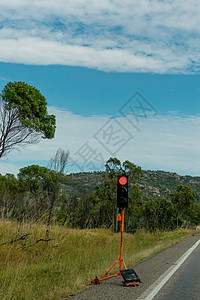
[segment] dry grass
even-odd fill
[[[14,240],[22,234],[28,234],[25,240],[21,240],[0,246],[0,299],[59,299],[63,298],[85,287],[87,283],[97,275],[102,276],[105,272],[114,262],[119,257],[120,239],[120,233],[115,234],[108,230],[104,229],[82,230],[69,229],[57,226],[52,226],[50,234],[52,240],[48,242],[41,241],[29,247],[33,243],[38,240],[45,237],[46,226],[39,224],[34,224],[30,225],[24,224],[19,228],[15,222],[4,220],[0,220],[0,244]],[[179,230],[168,233],[159,233],[151,234],[143,231],[139,231],[133,235],[124,233],[124,260],[128,266],[138,261],[162,250],[195,233],[194,231],[184,230]]]

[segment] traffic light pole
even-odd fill
[[[127,268],[124,261],[123,256],[123,240],[124,224],[124,209],[122,209],[122,212],[118,219],[120,222],[121,220],[121,237],[120,252],[120,256],[110,268],[102,277],[100,280],[100,281],[108,279],[116,276],[120,276],[121,275],[121,271],[124,264],[125,269],[127,269]],[[119,272],[113,275],[107,276],[106,278],[106,276],[111,270],[119,261],[120,263]]]
[[[126,270],[126,266],[123,259],[123,240],[124,224],[124,209],[122,209],[121,219],[122,217],[121,226],[121,238],[120,253],[120,272],[122,269],[122,262],[124,265]]]

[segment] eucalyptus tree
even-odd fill
[[[24,201],[24,191],[22,187],[19,183],[18,181],[13,174],[7,174],[4,176],[0,174],[0,216],[4,218],[7,217],[5,218],[13,217],[20,218],[23,213],[25,212],[24,209],[24,204],[23,199]]]
[[[170,199],[174,207],[174,211],[176,215],[177,224],[177,228],[179,226],[179,222],[182,222],[187,221],[188,217],[190,213],[193,208],[194,201],[195,197],[195,193],[194,192],[191,188],[186,185],[178,185],[177,188],[177,190],[173,193],[170,194]]]
[[[65,171],[66,167],[68,161],[69,153],[59,148],[56,153],[52,158],[49,163],[48,168],[36,165],[29,166],[21,169],[18,175],[18,179],[24,187],[28,188],[27,189],[33,197],[35,202],[35,211],[39,217],[39,212],[45,209],[48,211],[47,216],[47,233],[49,232],[49,228],[55,206],[58,201],[62,195],[62,185],[66,180],[66,175]]]
[[[135,191],[133,188],[139,179],[142,175],[142,171],[140,167],[137,166],[133,163],[127,160],[122,163],[117,157],[112,157],[108,159],[105,165],[106,170],[103,176],[104,181],[103,186],[96,190],[95,196],[100,200],[97,201],[99,209],[97,211],[101,212],[102,219],[106,221],[106,226],[111,226],[117,230],[117,222],[115,222],[116,218],[117,206],[116,193],[117,195],[117,176],[120,175],[125,174],[129,176],[130,195]],[[102,212],[104,212],[105,216],[102,215]],[[133,200],[130,198],[130,202]]]
[[[46,191],[48,175],[49,175],[50,171],[48,168],[42,166],[36,165],[31,165],[20,169],[18,175],[17,175],[20,185],[26,190],[27,194],[27,198],[29,199],[28,203],[29,209],[30,210],[29,215],[31,218],[35,218],[36,220],[47,210],[48,210],[47,192]]]
[[[59,148],[56,153],[51,159],[48,166],[50,170],[50,172],[47,177],[47,192],[49,200],[49,211],[47,225],[47,235],[48,233],[49,227],[53,213],[54,208],[57,201],[59,200],[60,194],[62,191],[62,183],[63,185],[67,178],[67,176],[65,172],[69,157],[69,152]]]
[[[53,139],[55,132],[56,124],[55,115],[48,115],[47,108],[47,103],[45,98],[38,89],[24,82],[9,82],[4,88],[0,96],[0,158],[4,156],[14,149],[18,149],[24,145],[36,143],[42,138]]]

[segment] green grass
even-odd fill
[[[83,288],[96,276],[101,277],[119,256],[120,244],[120,233],[115,234],[109,230],[104,229],[82,230],[69,229],[57,226],[52,226],[50,233],[52,240],[47,243],[42,241],[28,247],[26,247],[41,238],[45,238],[45,234],[46,226],[38,224],[32,224],[31,227],[26,224],[20,227],[20,234],[30,233],[25,240],[20,240],[13,243],[0,246],[0,299],[12,300],[17,299],[60,299],[68,296]],[[179,230],[172,232],[159,232],[151,234],[141,230],[133,235],[124,233],[124,253],[123,257],[127,266],[158,252],[195,233],[194,231],[188,230]],[[17,223],[5,220],[0,220],[0,244],[10,241],[17,231]],[[119,269],[119,265],[117,265],[113,272]]]

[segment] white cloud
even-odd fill
[[[19,168],[32,164],[38,164],[45,165],[56,152],[59,147],[65,150],[69,150],[73,160],[77,160],[80,168],[83,162],[83,157],[87,157],[89,148],[83,148],[87,141],[91,151],[97,151],[90,155],[98,168],[100,165],[94,157],[101,154],[105,162],[109,157],[113,156],[108,150],[114,152],[123,145],[114,155],[122,161],[129,160],[145,169],[160,169],[168,171],[173,171],[182,174],[199,175],[200,165],[199,157],[200,147],[199,131],[200,127],[200,117],[196,116],[179,116],[175,114],[159,115],[145,119],[141,119],[138,132],[126,119],[122,118],[111,119],[107,116],[99,116],[85,117],[78,115],[74,115],[73,113],[56,108],[50,107],[49,113],[55,113],[57,120],[57,128],[56,137],[52,140],[43,140],[39,143],[35,145],[29,146],[19,152],[14,151],[1,160],[0,165],[0,173],[5,174],[6,172],[17,173]],[[106,127],[105,125],[109,120],[113,122],[117,121],[128,130],[128,132],[135,137],[126,142],[128,135],[123,129],[119,130],[118,123],[113,125],[113,136],[111,132],[111,125]],[[69,166],[67,171],[71,172],[75,170],[81,171],[73,166]],[[97,135],[102,143],[101,145],[95,137],[95,133],[100,131],[102,133]],[[87,166],[88,160],[85,165],[84,171],[87,171],[92,166]],[[102,126],[105,131],[100,130]],[[80,153],[82,153],[82,160],[80,154]]]
[[[0,61],[40,65],[59,64],[95,68],[106,71],[131,72],[178,73],[190,73],[199,71],[199,59],[200,35],[199,31],[200,23],[200,4],[198,0],[188,2],[181,0],[170,1],[150,0],[127,0],[123,1],[115,0],[94,1],[88,0],[84,1],[80,0],[60,0],[56,1],[44,0],[36,1],[20,0],[0,1]]]
[[[59,65],[63,63],[63,59],[67,65],[90,67],[91,68],[103,69],[106,71],[115,71],[116,69],[119,71],[126,71],[130,72],[134,69],[138,72],[151,72],[149,71],[157,72],[164,71],[164,67],[161,59],[157,59],[140,54],[135,55],[130,53],[128,50],[120,49],[97,49],[88,47],[80,46],[65,45],[59,42],[49,41],[45,41],[39,38],[24,38],[18,40],[6,39],[2,40],[2,44],[0,54],[0,60],[4,60],[6,62],[32,64],[41,64],[47,65],[51,63]],[[170,68],[175,68],[178,62],[170,62],[166,61],[166,65]],[[182,61],[181,57],[178,61]]]

